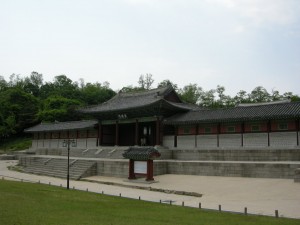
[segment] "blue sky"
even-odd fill
[[[109,82],[111,87],[116,90],[128,85],[137,85],[138,77],[142,74],[151,73],[156,83],[168,79],[182,87],[190,83],[196,83],[206,91],[222,84],[226,89],[226,93],[233,96],[240,90],[250,91],[258,86],[263,86],[270,92],[275,89],[281,92],[291,91],[295,94],[300,94],[300,0],[85,0],[0,0],[0,76],[4,76],[7,80],[12,73],[28,76],[33,70],[43,74],[45,81],[52,81],[55,75],[65,74],[75,82],[82,78],[87,82]]]

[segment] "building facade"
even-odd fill
[[[103,146],[160,146],[171,149],[190,149],[257,148],[279,147],[290,148],[299,147],[300,107],[300,102],[283,101],[257,104],[241,104],[233,108],[210,110],[182,102],[173,88],[170,86],[142,92],[132,93],[120,93],[108,101],[100,105],[81,109],[81,113],[94,118],[94,120],[82,121],[47,123],[43,123],[25,130],[25,132],[33,133],[32,149],[48,148],[65,148],[64,140],[69,139],[75,140],[73,148],[85,149],[96,148]]]

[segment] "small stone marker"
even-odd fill
[[[278,210],[275,210],[275,217],[278,218],[279,216]]]

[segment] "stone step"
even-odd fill
[[[33,173],[43,175],[59,177],[65,177],[67,173],[67,159],[51,159],[51,160],[43,158],[43,159],[34,158],[34,160],[29,160],[31,165],[27,165],[24,169],[25,172]],[[93,171],[91,167],[96,166],[95,162],[84,161],[76,160],[70,168],[69,172],[71,180],[72,179],[78,179],[82,177],[87,173],[94,173],[97,171]]]

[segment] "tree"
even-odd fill
[[[138,83],[140,88],[148,90],[150,90],[152,85],[154,81],[153,77],[152,79],[152,74],[150,74],[142,75],[144,74],[140,75]]]
[[[4,135],[8,136],[14,133],[22,132],[24,128],[32,125],[37,122],[38,105],[38,101],[33,95],[29,94],[18,88],[10,88],[0,93],[0,106],[1,104],[0,111],[0,129],[1,131],[0,136]]]
[[[181,98],[184,102],[195,104],[198,103],[200,97],[203,91],[202,92],[202,88],[197,86],[197,84],[190,84],[185,86],[184,85],[183,89],[180,89],[179,94]]]
[[[78,120],[79,116],[76,112],[77,108],[83,104],[78,100],[65,98],[61,96],[51,96],[49,97],[43,101],[41,109],[38,115],[39,120],[44,121],[48,121],[52,122],[56,120],[61,121],[65,121]]]
[[[158,88],[169,86],[172,86],[175,91],[178,91],[178,87],[177,84],[175,84],[169,80],[168,79],[166,80],[161,81],[163,82],[158,83],[158,87],[157,85]]]
[[[146,90],[141,87],[135,87],[131,85],[130,85],[123,87],[120,91],[121,93],[125,93],[138,92]]]
[[[282,97],[279,93],[279,91],[274,89],[272,89],[270,97],[271,101],[276,101],[281,99]]]
[[[287,98],[291,99],[292,102],[300,101],[300,97],[298,95],[294,95],[293,92],[286,92],[283,94],[283,98]]]
[[[24,91],[28,93],[30,93],[37,97],[40,95],[40,89],[43,84],[43,75],[38,73],[39,72],[32,72],[30,76],[31,77],[26,77],[24,80]]]
[[[11,76],[10,74],[8,85],[10,87],[17,87],[23,89],[24,83],[23,79],[20,78],[20,75],[16,74],[12,74]]]
[[[249,103],[250,101],[249,94],[247,94],[247,92],[243,90],[240,90],[233,99],[233,100],[235,104],[244,103]]]
[[[0,76],[0,92],[6,90],[8,87],[8,85],[6,81],[3,76]]]
[[[200,96],[199,100],[199,104],[204,107],[208,107],[213,108],[216,106],[214,106],[215,98],[214,93],[215,95],[215,91],[216,90],[212,89],[208,91],[203,91]]]
[[[73,99],[79,99],[80,97],[80,91],[77,83],[75,82],[74,82],[65,75],[59,75],[54,78],[54,83],[48,82],[40,88],[41,95],[40,93],[42,99],[45,99],[50,96],[62,96],[66,98]]]
[[[218,100],[214,103],[214,107],[220,108],[227,107],[231,107],[235,105],[235,100],[228,95],[223,94],[225,93],[225,87],[223,86],[217,85],[217,87],[216,92],[218,96]]]
[[[115,94],[115,92],[106,85],[107,86],[104,86],[100,83],[90,84],[92,83],[88,83],[81,89],[81,93],[82,97],[81,98],[85,105],[93,105],[102,103],[108,100],[114,96]]]
[[[251,102],[266,102],[270,101],[270,95],[264,87],[260,86],[259,86],[255,88],[254,88],[251,93],[250,96]]]

